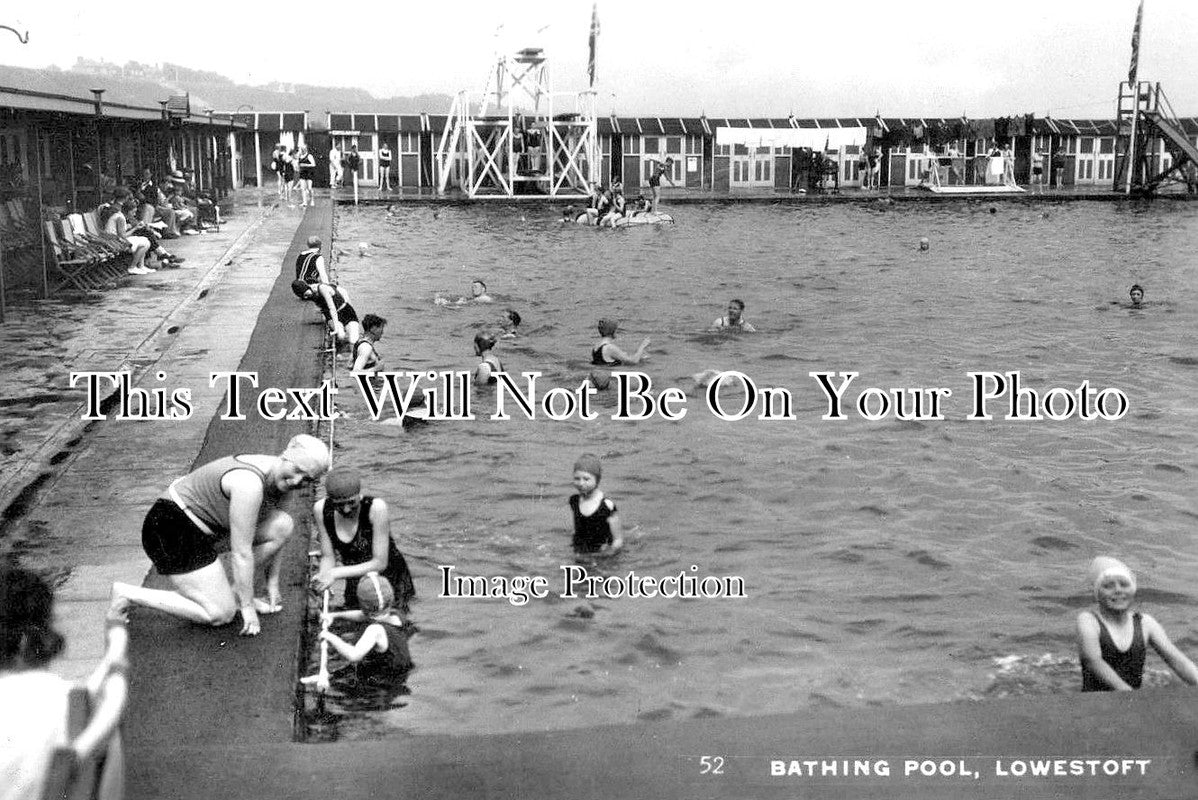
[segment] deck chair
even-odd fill
[[[94,241],[105,241],[116,247],[121,252],[127,252],[131,250],[131,246],[127,240],[113,234],[109,234],[99,223],[97,212],[93,210],[81,214],[87,236]]]
[[[14,198],[4,203],[0,210],[0,219],[4,219],[10,244],[21,247],[34,246],[41,244],[36,224],[29,219],[22,201]]]
[[[66,215],[74,241],[82,243],[87,243],[94,249],[119,258],[127,254],[129,250],[127,241],[107,234],[93,236],[88,230],[84,216],[76,211]]]
[[[128,689],[125,662],[128,635],[124,628],[109,630],[109,652],[106,656],[107,668],[102,665],[88,680],[87,684],[72,688],[68,697],[67,731],[70,741],[68,745],[58,747],[52,754],[43,789],[42,800],[121,800],[124,795],[124,758],[119,726],[127,705]]]
[[[77,214],[72,214],[61,221],[63,243],[74,249],[77,255],[93,258],[93,267],[89,274],[99,275],[110,281],[119,278],[128,266],[129,260],[126,255],[104,242],[91,242],[82,231],[83,227],[82,218]]]
[[[64,247],[57,233],[55,221],[46,221],[43,226],[49,254],[55,270],[62,278],[50,293],[56,293],[68,285],[85,292],[101,285],[97,278],[88,274],[96,262],[91,258],[73,255]]]

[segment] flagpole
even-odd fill
[[[1133,179],[1133,172],[1136,168],[1136,147],[1138,131],[1138,120],[1140,112],[1140,96],[1137,79],[1140,36],[1143,16],[1144,0],[1140,0],[1138,7],[1131,43],[1132,49],[1128,78],[1129,88],[1132,94],[1132,117],[1130,135],[1127,153],[1127,171],[1125,187],[1125,195],[1131,195]]]
[[[593,90],[596,74],[596,59],[597,40],[600,30],[599,21],[597,11],[597,0],[593,4],[591,21],[588,40],[589,48],[588,73],[589,77],[589,87]]]

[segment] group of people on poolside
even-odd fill
[[[200,219],[203,208],[210,212],[214,206],[213,200],[192,187],[182,171],[173,171],[165,187],[153,179],[151,169],[143,169],[141,181],[134,186],[117,185],[112,188],[109,199],[96,208],[97,223],[103,227],[104,235],[90,242],[84,249],[103,251],[127,252],[131,258],[127,271],[130,275],[144,275],[166,268],[179,268],[186,259],[169,252],[162,241],[202,233],[207,227]],[[157,260],[156,265],[149,260],[152,254]]]
[[[313,182],[316,176],[317,162],[314,154],[303,144],[293,149],[280,142],[273,151],[269,165],[270,170],[276,174],[278,197],[289,205],[293,202],[294,193],[298,191],[300,195],[300,206],[314,206]]]
[[[336,616],[365,624],[356,647],[326,629],[320,634],[352,662],[404,673],[411,665],[405,636],[399,635],[416,589],[406,563],[391,535],[388,503],[363,492],[360,477],[351,469],[330,470],[330,452],[324,442],[308,434],[295,435],[280,455],[243,454],[221,457],[172,482],[151,506],[142,525],[142,547],[170,588],[158,589],[121,582],[113,583],[110,617],[123,621],[132,607],[150,608],[199,624],[220,626],[241,618],[240,635],[253,636],[261,632],[261,616],[281,612],[280,566],[283,546],[298,528],[291,507],[292,493],[325,477],[325,495],[311,508],[320,539],[320,563],[310,583],[316,591],[326,592],[338,581],[345,581],[344,610]],[[218,559],[218,551],[228,548],[231,579]],[[256,591],[257,574],[263,574],[263,592]]]

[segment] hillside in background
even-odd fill
[[[247,111],[246,105],[259,112],[286,111],[293,112],[308,111],[314,114],[329,112],[371,112],[408,114],[424,112],[439,114],[448,113],[453,99],[446,94],[426,94],[413,97],[394,97],[378,98],[361,88],[315,86],[299,84],[273,84],[254,86],[239,84],[215,72],[196,70],[174,64],[148,65],[132,61],[122,65],[79,58],[67,74],[79,74],[159,84],[164,89],[164,95],[190,93],[193,112],[209,108],[222,112]]]

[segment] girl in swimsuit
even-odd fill
[[[1079,612],[1077,626],[1084,691],[1125,691],[1141,688],[1147,646],[1151,646],[1183,681],[1191,685],[1198,685],[1198,667],[1173,644],[1160,624],[1151,616],[1130,610],[1136,591],[1136,579],[1126,565],[1114,558],[1101,556],[1094,559],[1090,568],[1090,576],[1097,605],[1096,609]]]
[[[366,314],[362,320],[363,336],[352,347],[353,362],[352,371],[372,373],[378,370],[382,365],[382,359],[374,345],[383,337],[387,319],[373,314]]]
[[[622,529],[615,503],[598,488],[601,477],[601,463],[598,456],[585,452],[574,464],[572,483],[579,493],[570,497],[568,502],[572,513],[574,528],[572,543],[574,550],[579,553],[592,553],[611,554],[620,550],[623,545]]]
[[[340,469],[331,473],[326,481],[326,497],[314,503],[313,510],[320,538],[321,558],[317,574],[312,579],[312,584],[319,593],[329,589],[336,580],[346,579],[345,607],[351,609],[359,608],[358,580],[372,572],[378,573],[395,589],[398,608],[405,612],[416,591],[405,560],[390,535],[389,508],[384,500],[362,495],[360,477],[351,470]]]
[[[356,580],[357,594],[362,598],[361,609],[322,614],[322,622],[342,619],[366,624],[353,645],[329,630],[326,625],[317,637],[327,642],[357,668],[359,680],[370,683],[386,683],[403,680],[412,666],[403,619],[394,606],[395,598],[393,588],[387,578],[371,573]]]
[[[598,321],[598,329],[601,339],[592,349],[592,364],[598,366],[635,365],[650,358],[645,352],[650,343],[650,339],[646,337],[640,344],[634,354],[628,354],[615,344],[614,340],[618,326],[618,320],[610,318],[605,318]]]
[[[480,361],[476,366],[474,372],[474,380],[478,383],[495,383],[497,379],[497,373],[504,371],[502,366],[495,354],[491,352],[497,341],[495,336],[488,333],[479,333],[474,338],[474,347],[476,355],[480,357]]]

